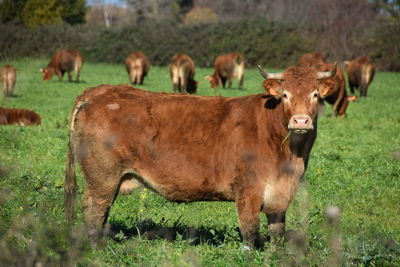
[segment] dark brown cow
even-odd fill
[[[131,83],[134,85],[139,84],[143,84],[144,79],[147,75],[149,71],[150,64],[148,58],[141,52],[134,52],[130,54],[129,54],[125,60],[125,65],[126,71],[127,71],[130,78]]]
[[[228,81],[228,87],[231,88],[232,84],[232,79],[236,77],[239,81],[239,88],[242,88],[243,84],[245,63],[244,58],[240,53],[231,53],[227,54],[221,55],[216,58],[214,65],[214,72],[210,77],[210,75],[205,78],[210,82],[212,88],[222,85],[223,88],[225,88],[226,81]]]
[[[327,63],[326,58],[327,56],[319,52],[311,52],[313,53],[308,53],[303,55],[299,60],[299,62],[298,66],[301,67],[314,67],[319,64],[322,64]]]
[[[178,54],[173,56],[169,65],[171,79],[173,83],[173,91],[176,92],[176,91],[186,93],[196,93],[197,89],[197,83],[194,79],[195,71],[195,65],[192,59],[188,55],[184,54]]]
[[[310,152],[316,137],[318,99],[328,94],[335,79],[330,79],[335,73],[335,69],[331,72],[318,72],[314,69],[291,67],[282,73],[268,74],[259,69],[266,79],[264,83],[265,93],[240,97],[205,97],[182,94],[154,93],[122,85],[117,86],[105,85],[87,90],[78,98],[72,113],[65,185],[65,205],[67,218],[71,223],[77,188],[74,163],[76,156],[86,180],[83,204],[84,214],[90,240],[95,245],[101,235],[103,226],[107,219],[109,210],[118,193],[126,194],[143,185],[172,201],[184,202],[201,201],[236,201],[240,229],[245,243],[249,245],[259,245],[259,212],[263,211],[267,215],[270,234],[274,237],[284,234],[285,213],[305,172]]]
[[[335,77],[334,76],[335,82],[335,86],[332,86],[330,93],[323,99],[332,105],[333,105],[334,114],[337,116],[344,117],[349,101],[349,99],[346,90],[346,83],[344,75],[342,69],[337,65],[337,71]],[[334,65],[329,63],[321,63],[314,66],[314,68],[321,72],[328,71],[332,69]],[[320,104],[323,104],[322,100]]]
[[[27,126],[40,125],[41,123],[41,117],[36,113],[30,110],[24,109],[2,108],[0,108],[0,125],[5,125],[16,124],[22,126]]]
[[[0,70],[0,80],[2,80],[3,88],[3,92],[5,97],[11,97],[13,93],[14,88],[16,81],[16,69],[14,68],[10,65],[6,65],[1,69]]]
[[[76,72],[76,82],[79,82],[79,78],[80,72],[83,62],[82,56],[79,51],[75,50],[59,50],[54,53],[48,66],[40,70],[43,76],[43,80],[46,81],[51,80],[54,74],[58,76],[60,81],[62,81],[63,76],[66,71],[68,74],[68,79],[71,83],[72,79],[72,75],[71,72],[74,71]]]
[[[349,85],[351,93],[354,94],[354,87],[360,90],[360,97],[367,97],[367,92],[369,85],[373,80],[375,72],[375,66],[373,62],[370,58],[363,56],[365,57],[359,57],[355,59],[350,62],[345,62],[347,72],[348,76]]]

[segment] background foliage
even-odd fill
[[[159,24],[145,23],[138,27],[134,26],[117,29],[99,29],[88,26],[70,26],[66,24],[42,27],[32,30],[16,25],[0,25],[0,31],[3,33],[0,38],[0,58],[15,58],[28,56],[45,57],[50,57],[53,51],[59,49],[73,47],[82,51],[85,59],[94,62],[122,63],[127,55],[134,50],[142,50],[149,58],[152,65],[167,65],[171,57],[176,53],[186,53],[190,55],[198,66],[211,66],[216,56],[222,53],[240,51],[246,56],[249,67],[260,63],[265,65],[283,67],[291,64],[295,64],[300,56],[311,49],[311,43],[300,35],[293,26],[270,22],[260,19],[254,19],[215,24],[200,24],[184,26],[172,22]]]

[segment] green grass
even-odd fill
[[[136,192],[132,196],[118,197],[110,213],[109,222],[113,224],[118,233],[115,239],[108,238],[104,249],[92,250],[87,244],[82,230],[83,222],[81,199],[84,186],[82,175],[78,172],[80,188],[76,210],[77,217],[73,233],[66,231],[63,209],[63,186],[69,117],[75,99],[84,89],[102,84],[115,84],[128,83],[128,77],[122,65],[91,64],[85,62],[81,75],[82,83],[59,82],[56,78],[47,83],[41,81],[40,68],[46,65],[46,61],[26,58],[11,62],[19,71],[15,91],[16,97],[6,99],[0,98],[0,107],[29,108],[42,116],[42,126],[36,127],[0,126],[0,261],[1,265],[36,260],[46,264],[67,263],[70,259],[82,265],[96,264],[101,266],[138,265],[194,265],[211,266],[284,265],[296,262],[301,265],[327,265],[338,259],[344,265],[400,266],[400,162],[392,158],[391,151],[400,150],[400,74],[378,72],[369,90],[369,97],[350,104],[346,119],[332,117],[331,106],[327,106],[325,114],[319,120],[318,137],[312,152],[304,183],[299,190],[287,214],[287,228],[296,230],[304,242],[301,246],[290,244],[275,247],[267,242],[265,251],[242,252],[234,203],[218,202],[201,202],[189,204],[178,204],[169,202],[148,190]],[[256,70],[246,70],[244,90],[232,89],[213,91],[204,77],[211,73],[212,69],[197,69],[196,77],[200,82],[199,95],[209,95],[238,96],[262,92],[261,84],[262,79]],[[171,91],[172,86],[167,67],[151,67],[149,76],[141,88],[154,91]],[[336,204],[341,210],[338,230],[328,224],[325,215],[325,207]],[[187,239],[189,228],[202,234],[199,244],[193,245]],[[334,258],[331,253],[337,249],[332,243],[339,239],[341,252],[339,258]],[[135,235],[135,228],[151,228],[146,237]],[[163,237],[155,240],[149,240],[155,233]],[[266,220],[261,216],[264,234]]]

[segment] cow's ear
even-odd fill
[[[211,81],[212,81],[212,77],[209,75],[208,74],[205,78],[206,80]]]
[[[324,78],[326,79],[322,79],[319,81],[319,85],[318,90],[321,98],[324,98],[329,95],[331,91],[333,91],[336,86],[338,86],[337,82],[338,83],[337,79],[331,78]]]
[[[281,81],[274,79],[268,79],[263,82],[263,86],[266,91],[268,94],[273,96],[278,99],[282,96],[282,92],[283,92]]]

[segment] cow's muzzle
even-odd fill
[[[290,119],[288,127],[289,131],[296,134],[303,134],[314,129],[312,120],[308,115],[304,115],[302,114],[300,115],[295,115]]]

